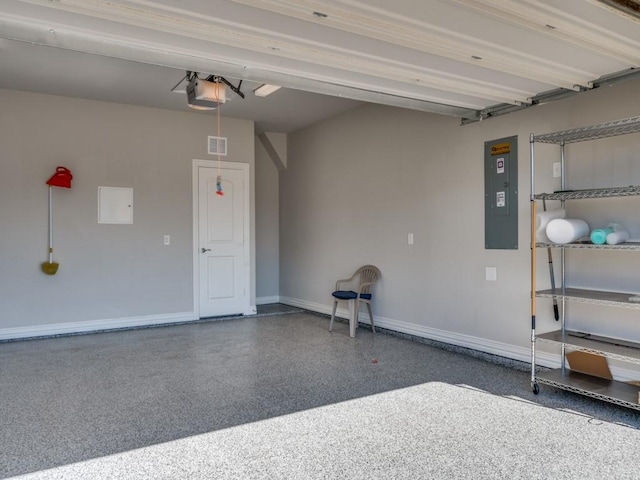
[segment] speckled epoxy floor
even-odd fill
[[[271,316],[0,344],[0,477],[28,474],[26,478],[554,478],[638,478],[635,463],[640,456],[640,414],[632,411],[546,387],[538,397],[530,392],[527,372],[427,345],[360,329],[355,339],[348,338],[348,326],[341,322],[329,335],[327,317],[302,312],[278,316],[277,311]]]

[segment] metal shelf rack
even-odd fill
[[[636,133],[640,132],[640,116],[623,119],[589,126],[588,126],[550,133],[532,136],[532,141],[540,143],[547,143],[560,145],[593,140],[615,136]]]
[[[566,390],[633,409],[640,410],[640,405],[638,402],[639,387],[622,382],[596,377],[567,369],[556,369],[539,374],[537,378],[539,382],[547,385]]]
[[[596,245],[590,242],[578,242],[560,245],[536,242],[536,201],[557,200],[563,202],[571,200],[640,196],[640,186],[632,186],[578,190],[566,190],[565,165],[565,144],[595,140],[621,135],[640,133],[640,116],[615,121],[540,135],[530,134],[531,178],[531,300],[531,387],[534,393],[539,393],[539,383],[570,391],[634,409],[640,410],[640,387],[622,382],[601,378],[570,370],[565,364],[565,354],[567,350],[585,352],[633,364],[640,365],[640,343],[567,329],[565,314],[566,302],[577,302],[612,307],[617,307],[640,310],[640,302],[634,301],[638,294],[566,287],[565,273],[565,249],[586,249],[632,251],[640,251],[640,242],[627,242],[616,245]],[[561,174],[561,190],[551,193],[535,193],[535,143],[555,144],[560,146]],[[560,249],[560,265],[561,287],[556,289],[553,280],[551,289],[536,291],[536,252],[537,248]],[[542,334],[536,335],[536,298],[552,298],[560,304],[560,329]],[[561,368],[541,373],[536,372],[536,341],[558,345],[561,349]]]
[[[629,250],[633,251],[640,250],[640,242],[627,242],[615,245],[609,245],[605,244],[599,245],[587,241],[583,242],[578,242],[566,244],[538,243],[536,243],[536,247],[541,248],[577,249],[613,250]]]
[[[639,294],[595,290],[574,288],[557,288],[537,291],[536,296],[540,298],[566,299],[576,302],[607,306],[613,306],[634,309],[640,309],[640,302],[631,300]]]
[[[566,200],[587,199],[630,196],[636,196],[640,195],[640,186],[627,186],[629,187],[606,188],[578,190],[567,190],[550,193],[544,193],[533,196],[537,200],[558,200],[562,201]]]
[[[575,351],[581,351],[640,365],[640,344],[620,339],[594,335],[589,333],[566,330],[564,332],[557,330],[543,334],[536,337],[540,341],[555,344],[565,344],[568,349]]]

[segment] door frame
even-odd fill
[[[200,319],[200,272],[199,231],[200,227],[199,216],[199,167],[217,168],[218,164],[217,160],[209,160],[193,159],[192,164],[193,224],[193,285],[194,307],[194,319]],[[242,171],[244,175],[244,226],[244,265],[246,300],[242,314],[247,315],[255,313],[251,305],[251,267],[252,261],[251,257],[250,202],[251,195],[250,188],[250,164],[244,163],[221,161],[219,166],[224,169],[233,169]]]

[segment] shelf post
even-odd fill
[[[562,338],[565,338],[566,326],[566,299],[565,295],[566,291],[565,248],[560,248],[561,266],[561,282],[563,295],[561,301],[561,326]],[[561,152],[561,190],[566,190],[566,175],[565,169],[566,165],[565,150],[565,143],[563,139],[560,144]],[[563,341],[561,345],[561,367],[563,374],[566,368],[566,345]],[[561,200],[561,208],[565,209],[565,200]]]

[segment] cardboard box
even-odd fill
[[[598,377],[613,380],[613,379],[606,357],[590,353],[579,351],[566,352],[566,357],[568,361],[570,369],[579,372]]]

